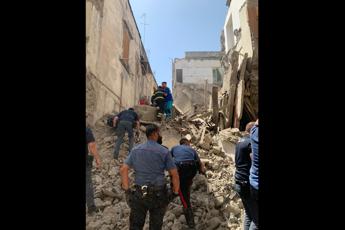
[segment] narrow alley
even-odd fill
[[[139,136],[135,137],[134,146],[147,142],[145,130],[150,123],[158,126],[163,139],[163,145],[170,149],[179,144],[181,137],[189,137],[192,147],[200,157],[206,168],[206,174],[197,173],[193,180],[191,191],[191,204],[194,212],[195,230],[211,230],[220,229],[242,230],[245,215],[244,206],[238,193],[234,191],[235,181],[235,146],[241,138],[248,134],[245,130],[248,123],[257,121],[258,115],[258,0],[187,1],[177,0],[164,1],[168,7],[161,5],[163,1],[137,0],[86,0],[86,113],[87,127],[92,130],[102,163],[99,169],[94,161],[91,175],[92,179],[96,212],[86,214],[86,230],[129,230],[130,209],[126,201],[126,195],[121,184],[120,168],[129,154],[129,139],[126,133],[117,161],[113,153],[118,136],[114,128],[107,124],[108,118],[132,107],[137,114],[140,122]],[[180,200],[177,196],[168,206],[163,222],[162,230],[174,230],[189,229]],[[165,90],[163,83],[167,86],[169,93],[164,92],[164,109],[152,99],[158,90]],[[144,230],[149,230],[149,215],[146,215]],[[128,176],[133,184],[134,173],[131,169]],[[170,180],[168,172],[165,172],[166,180]]]

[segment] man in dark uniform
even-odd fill
[[[193,213],[190,200],[190,189],[193,182],[193,179],[197,172],[198,171],[205,175],[205,165],[201,162],[199,157],[197,153],[190,145],[190,140],[184,136],[180,141],[180,145],[175,146],[171,149],[171,153],[174,159],[174,161],[177,166],[180,180],[180,189],[179,194],[181,201],[183,205],[183,209],[186,220],[189,227],[194,228],[195,226]]]
[[[93,185],[92,181],[91,174],[93,160],[95,157],[96,165],[99,168],[101,165],[101,161],[99,155],[97,151],[95,139],[91,130],[92,129],[86,128],[86,201],[88,209],[88,213],[91,214],[95,211],[96,211],[96,207],[94,201],[94,196]],[[93,155],[89,155],[90,152]]]
[[[165,103],[164,89],[160,86],[159,86],[157,90],[156,90],[151,98],[151,102],[154,106],[158,106],[159,108],[159,113],[164,113]]]
[[[122,187],[125,191],[128,200],[128,204],[131,209],[130,216],[130,230],[140,230],[144,227],[147,211],[150,211],[150,229],[157,230],[162,229],[163,220],[168,204],[174,196],[178,196],[179,186],[179,179],[177,170],[168,149],[165,148],[157,143],[159,136],[159,128],[155,125],[148,125],[146,128],[146,134],[148,141],[133,148],[120,170],[122,182]],[[168,171],[172,179],[173,186],[172,191],[167,189],[164,171]],[[130,189],[128,173],[129,169],[130,168],[134,169],[135,175],[134,186]]]
[[[114,123],[113,121],[114,126],[117,125],[116,132],[117,136],[117,140],[115,146],[114,155],[114,159],[118,159],[121,144],[123,143],[123,139],[126,132],[128,133],[129,143],[129,150],[130,152],[132,148],[134,143],[134,139],[133,128],[136,127],[138,132],[140,125],[138,114],[135,112],[133,108],[129,108],[128,110],[125,110],[119,113],[118,115],[114,117]]]
[[[250,175],[251,159],[250,155],[251,153],[251,146],[249,133],[252,127],[254,126],[255,122],[251,122],[246,125],[245,130],[247,134],[242,138],[239,141],[236,146],[235,155],[235,164],[236,168],[235,175],[235,191],[240,195],[245,210],[244,223],[244,230],[248,230],[253,220],[251,208],[252,210],[252,204],[253,204],[250,193],[249,176]]]

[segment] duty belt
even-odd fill
[[[134,185],[135,191],[140,191],[142,194],[144,198],[148,193],[152,193],[164,190],[165,188],[166,190],[166,186],[164,185],[160,186],[148,185]]]
[[[193,160],[189,160],[187,161],[177,162],[176,164],[180,166],[187,166],[185,165],[195,166],[196,162]]]

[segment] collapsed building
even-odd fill
[[[173,85],[174,105],[176,110],[181,114],[192,116],[203,111],[209,111],[213,113],[212,118],[213,123],[221,130],[228,128],[237,128],[243,131],[247,123],[258,118],[258,0],[227,0],[226,3],[228,10],[223,29],[220,39],[221,43],[221,51],[213,52],[186,52],[185,58],[180,59],[176,58],[172,65],[173,73]]]
[[[186,52],[184,58],[175,58],[173,65],[172,89],[174,100],[174,105],[184,114],[192,114],[201,110],[205,110],[209,109],[212,91],[212,86],[221,86],[223,81],[223,68],[221,65],[222,52],[209,52]]]
[[[158,86],[151,69],[132,10],[129,0],[86,0],[86,112],[88,123],[92,125],[105,114],[113,113],[138,104],[139,100],[144,98],[147,102],[153,92],[153,88]]]
[[[244,131],[245,124],[258,118],[258,0],[227,0],[226,3],[229,8],[227,14],[223,31],[221,37],[222,49],[225,53],[221,61],[224,71],[224,76],[219,106],[220,110],[218,120],[215,119],[221,129],[231,127],[238,128]]]

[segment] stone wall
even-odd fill
[[[157,84],[150,67],[132,11],[130,4],[128,0],[87,0],[86,5],[86,70],[87,74],[86,79],[86,112],[92,125],[105,114],[119,111],[125,108],[131,107],[137,104],[140,98],[144,96],[149,97],[153,94],[153,89]],[[124,35],[125,31],[128,31],[130,36],[129,43],[129,51],[128,59],[123,59]],[[123,60],[128,60],[128,65],[125,65]]]

